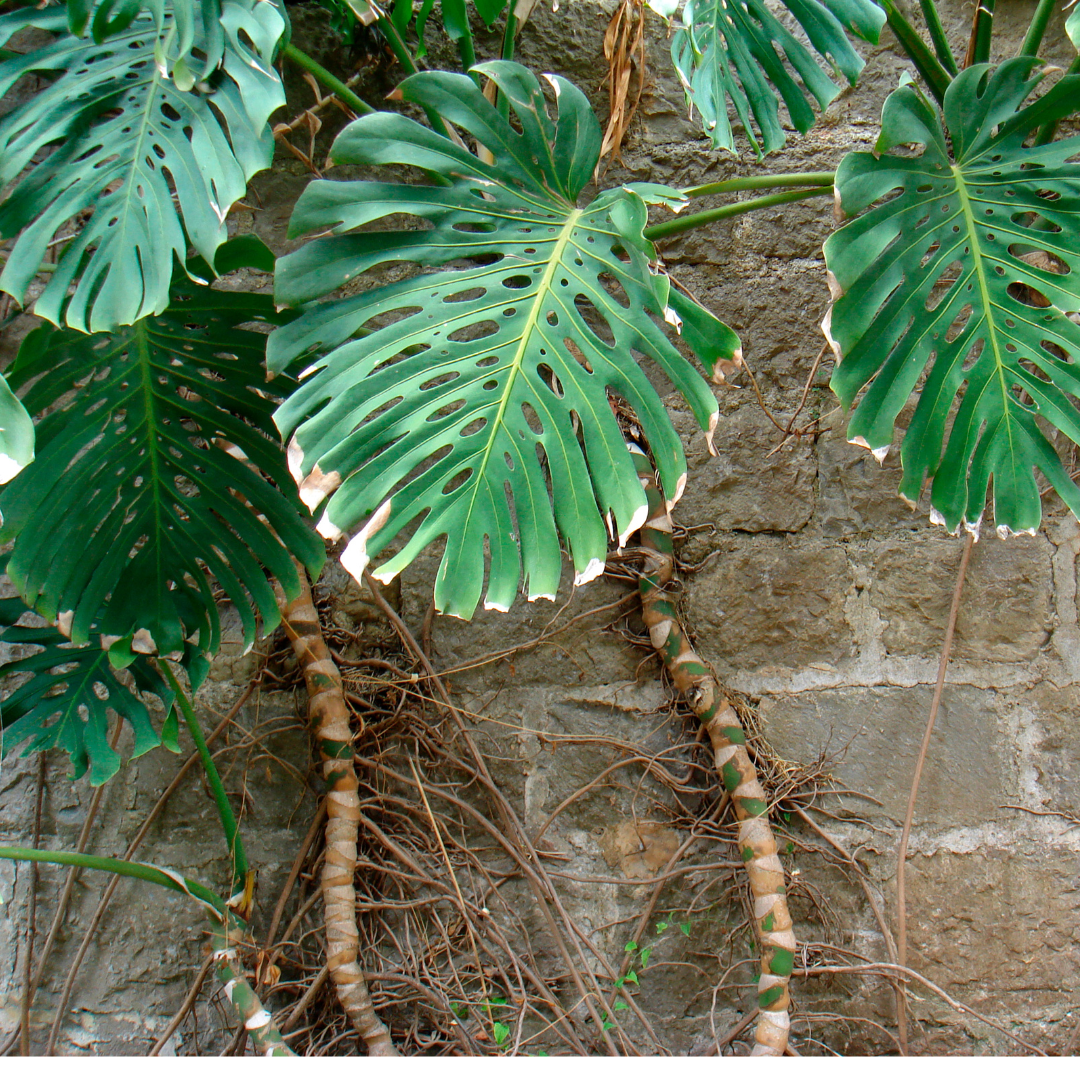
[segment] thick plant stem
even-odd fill
[[[780,192],[752,199],[731,203],[654,225],[643,230],[643,235],[651,241],[671,237],[714,222],[771,207],[816,197],[833,197],[835,191],[831,185]]]
[[[216,974],[223,985],[227,997],[243,1023],[258,1052],[264,1056],[295,1056],[294,1052],[288,1047],[277,1027],[273,1024],[271,1015],[247,980],[242,964],[238,961],[236,945],[224,920],[215,920],[211,940],[212,956]]]
[[[639,587],[644,619],[653,645],[663,658],[673,682],[689,703],[710,737],[716,764],[734,806],[738,822],[738,847],[747,869],[753,905],[753,920],[761,961],[758,989],[759,1014],[753,1056],[782,1056],[787,1048],[790,1021],[788,985],[793,967],[796,942],[786,901],[784,872],[768,819],[768,803],[746,746],[746,736],[736,712],[705,663],[697,656],[680,624],[674,604],[666,597],[665,588],[675,577],[671,516],[649,460],[639,447],[629,446],[648,501],[648,517],[640,533],[645,559]]]
[[[951,77],[914,28],[897,8],[894,0],[880,0],[880,5],[886,13],[888,25],[904,51],[926,83],[929,90],[939,104],[943,102],[945,92],[951,81]]]
[[[321,882],[325,913],[329,973],[343,1010],[364,1040],[370,1056],[397,1056],[388,1029],[376,1015],[358,959],[359,949],[354,881],[360,813],[357,776],[354,768],[350,712],[344,696],[342,678],[323,637],[306,572],[298,565],[301,583],[301,594],[289,604],[279,591],[283,625],[303,673],[308,694],[308,717],[314,728],[328,790],[326,796],[325,854]]]
[[[765,175],[714,182],[683,189],[682,194],[689,199],[724,193],[754,190],[764,190],[788,187],[833,187],[835,175],[833,172],[808,172]]]
[[[920,0],[920,5],[937,57],[949,75],[955,77],[958,73],[957,63],[948,43],[934,0]]]
[[[217,806],[233,867],[232,888],[234,894],[243,890],[249,868],[237,821],[224,786],[191,703],[176,678],[167,661],[162,660],[159,665],[176,696],[176,700],[198,753],[204,772]]]
[[[1033,16],[1018,55],[1036,56],[1043,40],[1050,17],[1056,4],[1056,0],[1040,0]]]

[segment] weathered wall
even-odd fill
[[[824,798],[829,832],[862,859],[889,919],[893,920],[895,851],[962,546],[895,497],[898,470],[847,444],[824,362],[807,403],[822,432],[771,453],[780,441],[744,377],[720,392],[719,455],[711,459],[678,397],[666,399],[686,442],[691,471],[676,520],[691,528],[680,554],[701,569],[687,579],[683,608],[701,650],[730,686],[757,700],[765,735],[779,759],[808,763],[823,757],[840,794]],[[986,534],[974,550],[944,699],[920,791],[908,878],[911,962],[948,992],[1047,1051],[1067,1044],[1080,977],[1077,900],[1080,745],[1073,720],[1080,700],[1076,565],[1080,528],[1051,500],[1039,535],[1002,542]],[[536,649],[450,675],[464,705],[489,719],[476,724],[500,781],[531,829],[615,758],[602,739],[641,744],[656,754],[686,739],[650,659],[609,625],[609,612],[587,617]],[[791,414],[821,343],[818,326],[828,301],[820,248],[831,227],[830,207],[806,204],[727,222],[663,246],[673,272],[739,332],[768,406],[781,418]],[[199,955],[199,941],[182,904],[123,885],[64,1017],[64,1048],[140,1052],[178,1005]],[[613,961],[618,962],[646,887],[620,884],[619,824],[664,819],[671,797],[627,773],[569,806],[545,833],[569,873],[606,881],[566,881],[567,904]],[[310,820],[305,739],[287,720],[292,704],[268,696],[240,713],[244,730],[282,731],[235,754],[230,787],[250,794],[247,831],[270,898]],[[709,1029],[710,980],[728,951],[733,906],[691,876],[681,894],[665,891],[663,910],[697,904],[691,935],[663,935],[640,996],[672,1050],[686,1051]],[[685,185],[738,175],[755,165],[714,153],[690,124],[654,18],[651,87],[611,183],[627,178]],[[816,129],[768,161],[776,170],[832,169],[845,151],[871,147],[882,102],[906,67],[885,34],[859,89],[842,93]],[[788,862],[802,883],[793,900],[802,941],[826,940],[882,960],[885,948],[861,889],[818,854],[796,853]],[[628,583],[604,580],[576,593],[565,610],[543,603],[461,622],[435,619],[434,660],[451,670],[620,598]],[[536,11],[519,58],[597,90],[601,36],[611,5],[578,1]],[[815,1037],[842,1051],[889,1048],[870,1026],[829,1023],[828,1013],[892,1022],[891,999],[875,981],[817,979],[795,986]],[[220,883],[223,874],[209,800],[193,784],[148,841],[144,855]],[[160,750],[126,767],[104,800],[95,850],[118,854],[175,765]],[[1016,1052],[1002,1034],[921,993],[913,1003],[915,1050],[964,1053]],[[28,871],[0,863],[0,1032],[16,1016]],[[300,165],[284,155],[277,170],[253,183],[261,206],[250,224],[280,252],[290,205],[308,179]],[[0,774],[0,838],[26,841],[31,827],[35,766],[9,755]],[[72,846],[90,791],[64,782],[64,763],[51,757],[43,844]],[[97,895],[88,874],[38,1004],[45,1021]],[[416,628],[427,608],[435,560],[426,556],[405,574],[401,613]],[[208,716],[226,711],[246,673],[223,662],[201,699]],[[319,15],[297,19],[298,33],[328,66],[341,68],[342,51],[318,41]],[[1006,42],[1018,42],[1033,1],[1006,4],[997,16]],[[722,1032],[750,999],[744,990],[720,999],[714,1025]],[[972,4],[950,4],[947,26],[955,42],[964,38]],[[61,874],[42,870],[39,925],[52,907]],[[716,839],[704,839],[687,854],[702,863],[730,857]],[[1068,55],[1059,23],[1048,36],[1051,54]],[[834,924],[826,928],[813,898],[828,900]],[[301,107],[310,92],[296,82],[292,100]]]

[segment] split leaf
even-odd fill
[[[406,117],[376,113],[352,123],[337,139],[331,156],[341,164],[407,164],[449,178],[450,185],[313,181],[296,206],[291,232],[334,231],[279,261],[276,296],[281,303],[307,305],[382,263],[404,262],[429,268],[456,261],[458,268],[415,276],[315,306],[271,336],[267,359],[273,369],[311,358],[299,388],[276,413],[302,497],[313,511],[326,501],[319,531],[333,540],[366,521],[341,558],[355,576],[396,536],[413,527],[400,551],[375,574],[388,581],[440,536],[447,541],[434,592],[438,609],[468,619],[483,592],[486,546],[490,561],[485,605],[504,610],[513,602],[524,570],[529,596],[554,598],[561,574],[560,532],[582,583],[603,572],[609,533],[624,543],[643,521],[645,499],[613,407],[625,401],[645,431],[667,490],[681,494],[686,468],[681,442],[635,354],[654,361],[689,401],[702,427],[711,433],[718,407],[706,381],[669,341],[660,319],[679,322],[667,277],[652,270],[653,246],[643,238],[648,202],[680,203],[680,193],[651,184],[607,190],[586,207],[575,205],[598,160],[601,130],[584,95],[566,80],[551,77],[560,112],[553,121],[536,77],[515,63],[494,62],[475,69],[494,80],[522,124],[518,133],[466,76],[427,72],[404,81],[400,93],[474,136],[494,157],[493,165]],[[682,319],[694,308],[695,340],[705,334],[718,368],[738,355],[738,338],[712,315],[683,299]],[[364,226],[403,213],[431,223],[420,230],[359,231]]]
[[[781,0],[782,6],[802,31],[810,47],[787,27],[764,0],[689,0],[682,15],[683,26],[674,34],[671,54],[690,101],[697,109],[714,146],[735,150],[735,139],[727,109],[729,99],[751,145],[760,156],[784,145],[785,137],[779,111],[778,92],[794,126],[802,133],[810,129],[816,120],[810,101],[812,97],[822,110],[840,91],[823,66],[853,85],[865,64],[848,39],[849,33],[875,44],[887,15],[873,0]]]
[[[0,542],[15,541],[7,573],[26,601],[80,645],[99,632],[119,663],[139,652],[180,657],[188,640],[196,640],[202,654],[217,651],[221,629],[208,570],[239,613],[245,645],[254,642],[257,615],[270,630],[280,617],[266,569],[295,597],[300,587],[290,550],[315,574],[322,563],[322,544],[309,530],[294,495],[292,487],[271,418],[274,402],[264,394],[263,335],[240,325],[275,319],[270,297],[213,290],[180,280],[168,311],[111,334],[86,335],[45,326],[28,335],[8,376],[31,413],[38,414],[38,458],[0,493],[4,521]]]
[[[183,264],[190,243],[210,265],[227,237],[225,219],[233,202],[245,195],[247,179],[270,164],[274,146],[267,119],[284,101],[280,78],[270,62],[286,23],[270,0],[229,0],[213,25],[223,37],[221,66],[197,84],[193,68],[182,78],[175,71],[178,22],[173,7],[139,13],[124,30],[101,42],[68,34],[65,11],[26,8],[0,16],[0,46],[19,30],[32,27],[58,35],[50,43],[0,62],[0,97],[26,74],[48,79],[47,86],[0,118],[0,189],[15,184],[0,204],[0,238],[18,237],[0,276],[0,288],[21,302],[54,240],[63,239],[60,260],[33,308],[40,317],[87,332],[114,329],[166,308],[175,258]],[[214,51],[201,18],[191,29],[196,50]],[[112,9],[111,0],[103,0],[98,10]]]
[[[1072,112],[1080,90],[1080,76],[1065,76],[1032,104],[1023,105],[1045,75],[1038,60],[1020,56],[994,69],[984,64],[964,70],[948,88],[941,113],[910,85],[897,90],[886,102],[877,154],[849,154],[838,169],[836,183],[844,213],[861,215],[829,238],[824,250],[836,297],[824,327],[839,361],[831,384],[847,408],[863,392],[849,424],[848,437],[883,458],[892,441],[896,418],[916,390],[919,401],[901,445],[901,495],[914,503],[930,476],[933,514],[954,531],[963,522],[975,528],[981,520],[991,479],[995,522],[1002,533],[1032,531],[1041,521],[1040,471],[1074,512],[1080,516],[1080,493],[1049,438],[1055,430],[1080,445],[1078,358],[1080,354],[1080,259],[1071,240],[1080,225],[1080,137],[1038,146],[1023,145],[1029,133]],[[888,153],[902,143],[922,146],[917,156]]]

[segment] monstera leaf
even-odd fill
[[[824,248],[836,298],[824,328],[839,361],[831,384],[847,408],[868,384],[851,419],[847,436],[883,458],[892,440],[895,420],[916,388],[920,399],[901,446],[903,496],[915,502],[930,475],[933,512],[951,529],[980,522],[992,477],[994,515],[1000,531],[1032,531],[1042,519],[1037,468],[1075,513],[1080,514],[1080,493],[1047,436],[1054,429],[1079,444],[1080,329],[1069,315],[1080,309],[1080,163],[1080,137],[1030,147],[1023,144],[1031,130],[1074,111],[1080,89],[1080,76],[1067,76],[1031,105],[1022,105],[1044,75],[1037,60],[1023,56],[992,69],[984,65],[967,69],[952,83],[944,99],[944,117],[909,85],[886,101],[877,156],[865,153],[847,155],[837,174],[837,189],[846,214],[865,213],[830,237]],[[900,156],[886,152],[908,142],[922,144],[921,154]]]
[[[290,550],[316,573],[323,559],[322,544],[309,530],[296,503],[272,485],[293,488],[271,420],[274,403],[262,392],[264,335],[238,327],[251,321],[274,319],[270,297],[219,291],[183,283],[177,285],[170,309],[115,333],[89,336],[45,326],[27,336],[9,376],[31,414],[49,413],[37,423],[38,458],[0,494],[3,523],[0,542],[15,541],[7,572],[25,600],[79,645],[98,632],[119,664],[138,652],[180,657],[189,638],[206,654],[218,648],[220,626],[208,570],[239,612],[246,645],[254,641],[257,614],[269,630],[280,618],[265,566],[294,597],[300,587]]]
[[[864,65],[848,38],[848,32],[875,44],[887,16],[873,0],[781,0],[783,7],[796,22],[820,60],[783,24],[765,0],[688,0],[682,16],[683,25],[673,37],[672,57],[689,99],[698,110],[714,146],[734,150],[734,136],[726,109],[729,98],[752,146],[758,154],[775,150],[786,142],[779,114],[778,90],[794,126],[803,133],[815,124],[811,96],[822,110],[841,90],[822,69],[822,61],[853,85]]]
[[[216,249],[227,239],[225,218],[232,203],[244,194],[248,177],[270,164],[274,145],[267,118],[284,100],[280,79],[270,62],[285,22],[270,0],[229,0],[215,25],[225,37],[222,65],[196,86],[193,72],[179,80],[174,64],[178,23],[171,7],[139,13],[125,30],[100,43],[68,34],[65,11],[25,9],[0,16],[0,46],[17,31],[30,26],[59,35],[50,43],[0,63],[0,97],[22,76],[33,74],[51,80],[39,93],[0,118],[0,190],[15,182],[0,206],[0,238],[19,236],[0,276],[0,287],[21,302],[58,231],[66,235],[61,257],[34,309],[38,316],[85,331],[109,330],[165,309],[175,257],[184,262],[189,243],[213,266]],[[192,30],[196,49],[213,51],[200,18]]]
[[[388,581],[433,540],[447,537],[435,591],[438,608],[467,619],[483,591],[486,543],[491,561],[485,604],[505,610],[518,592],[522,559],[530,597],[555,595],[561,570],[559,531],[569,545],[580,583],[603,571],[609,531],[622,542],[642,523],[647,505],[612,404],[628,403],[645,433],[667,491],[677,498],[686,476],[682,445],[634,353],[655,361],[690,402],[702,427],[711,432],[718,410],[708,384],[669,341],[653,316],[684,323],[686,338],[712,362],[737,355],[738,339],[708,312],[670,290],[668,278],[649,269],[652,247],[642,236],[648,201],[679,203],[679,192],[646,185],[606,191],[584,208],[574,201],[597,165],[601,131],[583,94],[564,80],[551,77],[560,112],[553,121],[536,78],[517,64],[494,62],[474,69],[493,78],[518,117],[520,133],[491,106],[467,76],[428,72],[404,81],[400,93],[474,136],[495,158],[490,166],[460,146],[401,116],[376,113],[352,123],[334,143],[333,160],[346,164],[410,164],[449,181],[448,185],[315,181],[304,191],[290,226],[293,233],[330,230],[342,235],[316,240],[278,263],[278,301],[302,305],[324,296],[378,264],[460,265],[315,306],[271,336],[267,359],[273,369],[312,356],[302,383],[276,414],[304,500],[313,511],[329,497],[318,528],[332,539],[366,521],[341,558],[355,576],[401,531],[415,527],[404,546],[376,575]],[[418,230],[350,231],[401,213],[432,223]]]
[[[145,658],[137,658],[129,667],[135,690],[125,685],[110,664],[107,653],[94,645],[74,646],[55,629],[18,626],[15,622],[28,611],[24,604],[16,598],[0,600],[0,641],[8,646],[35,646],[37,651],[0,666],[0,679],[21,675],[24,679],[3,699],[0,732],[0,756],[28,740],[24,753],[60,746],[68,752],[76,779],[90,769],[90,782],[97,787],[112,777],[121,765],[120,755],[110,747],[108,709],[112,709],[130,724],[134,737],[132,756],[138,756],[166,741],[178,749],[168,721],[160,736],[155,729],[143,698],[147,693],[157,696],[167,713],[171,709],[174,695],[162,677]]]
[[[225,36],[220,24],[221,0],[173,0],[168,10],[175,26],[171,68],[178,83],[182,84],[187,79],[204,78],[220,63],[225,47]],[[71,34],[82,38],[88,31],[96,44],[125,31],[145,8],[154,17],[159,31],[166,27],[166,5],[160,0],[118,0],[95,4],[95,0],[66,0],[67,25]],[[201,63],[195,62],[191,54],[197,38],[203,57]]]

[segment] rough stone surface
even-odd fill
[[[787,760],[811,761],[823,756],[836,780],[844,789],[869,795],[881,803],[872,810],[856,796],[843,802],[856,814],[866,811],[902,821],[914,768],[932,696],[932,686],[853,688],[803,693],[760,702],[768,739],[778,754]],[[1016,790],[1017,772],[1005,735],[1007,703],[998,693],[950,685],[943,697],[920,786],[919,821],[950,827],[971,825],[1000,816],[999,807]]]
[[[834,665],[851,653],[855,641],[845,618],[843,600],[849,585],[848,562],[842,546],[820,541],[793,542],[787,539],[759,537],[722,540],[714,561],[695,578],[687,600],[687,617],[698,633],[702,650],[715,662],[747,667],[775,666],[796,667],[822,662]]]
[[[1016,537],[1004,542],[990,535],[973,548],[966,579],[963,606],[958,616],[954,647],[957,658],[1019,662],[1033,659],[1048,640],[1053,624],[1051,546],[1044,537]],[[891,654],[935,653],[939,650],[961,556],[961,545],[946,537],[935,535],[886,540],[877,547],[872,574],[871,602],[887,625],[882,640]]]

